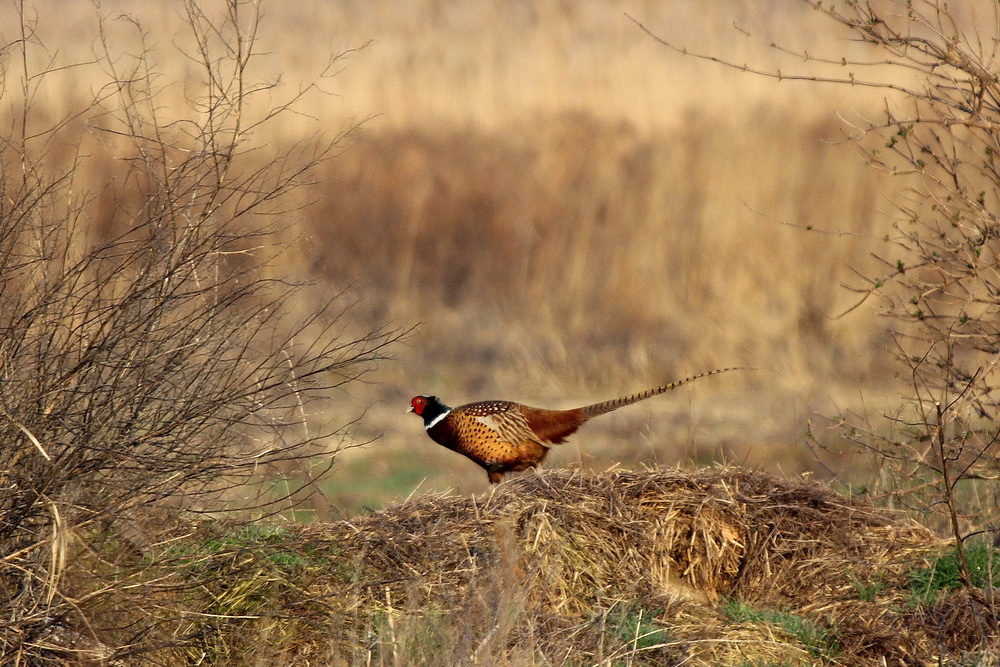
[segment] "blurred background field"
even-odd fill
[[[326,163],[300,209],[284,215],[297,249],[291,273],[317,281],[316,296],[348,288],[358,304],[349,312],[361,328],[383,321],[416,327],[395,358],[337,397],[335,413],[311,415],[317,423],[353,420],[350,439],[368,444],[341,453],[327,490],[332,506],[348,513],[425,491],[480,492],[487,484],[481,469],[432,443],[405,407],[414,393],[436,394],[451,405],[488,398],[507,398],[546,407],[574,407],[727,365],[754,366],[756,371],[713,378],[596,421],[551,455],[547,465],[600,470],[616,465],[730,462],[777,472],[863,479],[867,472],[822,420],[848,409],[877,415],[900,394],[878,306],[846,288],[875,273],[903,179],[886,177],[868,166],[860,147],[847,141],[852,122],[875,115],[886,101],[862,87],[834,88],[763,78],[672,52],[643,32],[639,23],[667,41],[733,61],[792,74],[801,60],[768,46],[774,41],[815,54],[864,58],[864,50],[798,0],[711,0],[696,3],[605,0],[470,3],[452,0],[309,1],[264,4],[263,55],[253,73],[287,93],[319,78],[319,87],[305,92],[305,112],[261,138],[260,160],[274,160],[316,140],[316,133],[350,130],[337,158]],[[168,120],[199,71],[188,57],[180,2],[31,2],[38,40],[55,56],[49,68],[89,61],[100,39],[115,44],[127,71],[129,49],[140,45],[134,17],[161,73],[157,113]],[[56,72],[34,96],[37,127],[87,104],[107,79],[97,64]],[[118,168],[85,126],[101,119],[75,118],[95,189]],[[12,3],[0,6],[0,42],[20,39]],[[95,226],[112,217],[117,202],[98,200],[92,211]],[[5,90],[5,101],[16,106],[18,90]],[[111,19],[99,34],[98,15]],[[330,66],[329,53],[347,54]]]

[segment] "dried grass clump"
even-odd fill
[[[942,594],[933,604],[914,601],[907,575],[941,552],[945,544],[928,530],[804,480],[784,480],[740,469],[722,468],[699,471],[657,470],[589,475],[565,471],[527,473],[476,497],[427,496],[352,521],[236,529],[206,521],[172,544],[176,563],[144,604],[161,648],[144,654],[164,664],[180,659],[221,663],[415,665],[490,664],[740,665],[744,664],[921,665],[980,657],[997,639],[965,593]],[[107,647],[122,644],[106,636]]]
[[[396,631],[387,619],[448,619],[450,630],[466,640],[462,648],[438,636],[431,643],[470,655],[502,655],[527,641],[546,661],[634,659],[711,665],[760,660],[786,664],[815,659],[819,649],[804,647],[775,624],[736,622],[721,611],[725,599],[739,599],[754,607],[787,610],[837,634],[823,659],[842,657],[847,665],[886,657],[904,661],[935,654],[934,642],[925,627],[900,614],[907,572],[913,561],[940,548],[941,542],[920,526],[898,522],[892,515],[802,480],[786,481],[744,470],[726,468],[697,471],[611,472],[594,476],[562,471],[523,475],[477,498],[425,497],[351,522],[309,527],[306,533],[336,545],[343,566],[356,574],[342,596],[359,630],[378,644]],[[879,581],[880,594],[867,603],[859,599],[859,582]],[[385,619],[380,629],[371,618]]]
[[[592,476],[562,471],[523,475],[479,498],[429,497],[407,502],[356,521],[322,528],[332,537],[340,532],[343,551],[356,554],[361,565],[384,574],[398,573],[401,582],[428,566],[433,582],[421,576],[423,586],[455,586],[472,564],[497,551],[502,538],[518,541],[518,567],[545,579],[545,602],[557,610],[574,610],[613,591],[647,597],[668,594],[713,601],[727,595],[778,606],[801,597],[803,590],[837,593],[855,587],[851,576],[863,577],[867,568],[899,565],[939,544],[923,527],[897,524],[891,515],[808,482],[779,480],[769,475],[736,469],[712,469],[703,471],[659,470],[644,472],[613,472]]]

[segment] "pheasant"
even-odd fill
[[[723,368],[699,374],[658,387],[619,398],[569,410],[549,410],[501,400],[476,402],[452,408],[444,404],[435,396],[418,395],[411,400],[408,410],[423,418],[425,429],[432,440],[445,447],[464,455],[485,469],[491,484],[499,484],[505,474],[536,467],[544,460],[551,446],[562,443],[584,423],[593,418],[666,392],[694,380],[740,368]]]

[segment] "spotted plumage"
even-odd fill
[[[724,368],[703,373],[652,389],[607,401],[569,410],[548,410],[506,401],[492,400],[472,403],[452,408],[442,403],[437,397],[420,395],[412,398],[409,410],[422,417],[428,435],[436,442],[471,459],[487,471],[490,483],[500,483],[504,474],[538,466],[544,459],[552,445],[561,443],[589,419],[666,392],[681,385],[707,376],[738,369]]]

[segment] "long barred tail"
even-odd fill
[[[691,376],[659,387],[622,397],[578,408],[584,419],[589,419],[655,396],[666,392],[701,378],[734,370],[752,370],[745,367],[730,367],[710,371]]]

